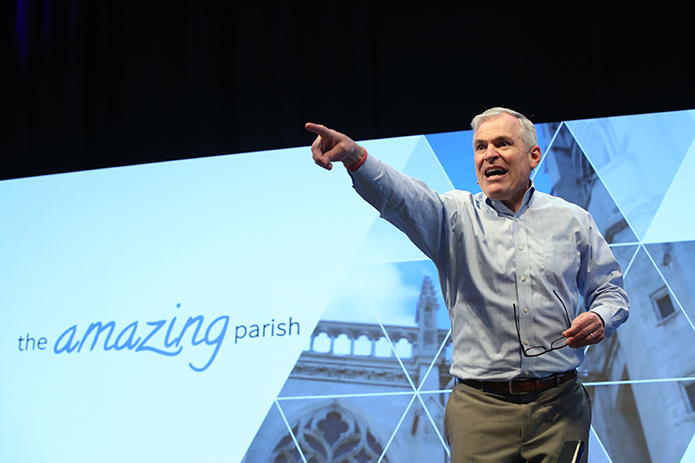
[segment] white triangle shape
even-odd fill
[[[691,144],[652,221],[643,239],[643,243],[652,243],[686,241],[695,240],[695,218],[690,214],[686,213],[685,202],[691,200],[693,193],[693,174],[695,174],[695,138]]]
[[[386,262],[396,262],[428,259],[423,253],[413,245],[406,235],[385,220],[376,220],[356,255],[354,264],[360,264]],[[442,193],[454,189],[452,184],[424,136],[419,136],[416,145],[411,148],[411,152],[407,161],[401,165],[402,171],[425,182],[435,191]],[[407,137],[409,141],[417,137]],[[378,156],[381,160],[387,162],[382,157]],[[402,162],[402,157],[397,160]]]
[[[695,461],[695,435],[694,435],[683,456],[681,460],[681,463],[694,463]]]

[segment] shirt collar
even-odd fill
[[[517,212],[515,213],[510,209],[501,201],[495,200],[485,197],[485,201],[488,206],[497,212],[501,214],[513,216],[518,216],[522,215],[524,211],[530,207],[533,197],[535,190],[535,188],[532,181],[530,181],[530,185],[525,193],[524,198],[522,204]]]

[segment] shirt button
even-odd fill
[[[524,276],[522,276],[521,279],[522,282],[525,282],[526,281],[526,277]]]
[[[523,309],[524,313],[528,313],[529,311],[529,309],[527,308],[525,308]]]
[[[523,250],[523,245],[521,245],[517,248],[520,250]]]
[[[519,219],[517,218],[515,218],[515,222],[519,222]]]
[[[530,343],[528,342],[530,341],[526,340],[524,341],[525,345],[528,345]]]

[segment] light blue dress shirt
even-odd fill
[[[351,174],[355,190],[380,212],[381,216],[403,231],[437,266],[442,291],[451,320],[453,343],[453,361],[450,373],[458,378],[488,381],[507,381],[517,378],[540,378],[579,367],[584,357],[584,349],[561,348],[533,358],[522,355],[513,309],[516,304],[521,342],[528,346],[549,346],[569,327],[566,314],[553,291],[562,299],[572,320],[577,314],[578,297],[580,293],[586,309],[596,312],[604,320],[606,336],[610,336],[629,316],[629,300],[624,290],[621,268],[588,212],[578,206],[529,188],[522,205],[515,214],[501,202],[489,199],[482,193],[477,194],[456,190],[440,195],[420,181],[399,172],[372,156],[368,156],[364,164]]]

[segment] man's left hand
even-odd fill
[[[603,322],[600,316],[594,312],[589,311],[581,314],[574,319],[570,328],[562,333],[566,340],[567,345],[572,348],[577,348],[601,342],[604,338],[605,334]]]

